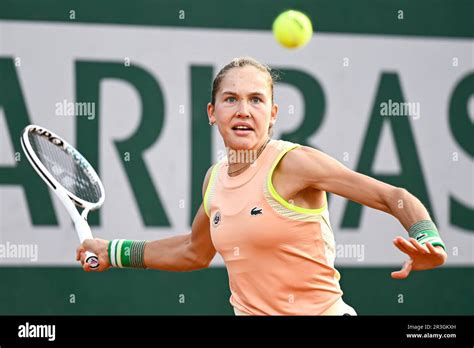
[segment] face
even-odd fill
[[[235,150],[252,149],[256,149],[267,139],[269,126],[274,124],[279,106],[272,104],[272,99],[270,82],[267,74],[252,66],[246,66],[231,69],[227,72],[221,82],[215,98],[215,105],[208,103],[208,113],[209,121],[217,125],[226,146]]]

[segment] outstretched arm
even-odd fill
[[[144,261],[146,268],[174,271],[189,271],[206,268],[212,260],[216,253],[210,236],[209,225],[209,219],[205,213],[202,204],[201,205],[195,217],[192,227],[192,232],[188,234],[173,237],[165,239],[148,242],[145,247]]]
[[[319,151],[309,147],[301,147],[289,152],[281,163],[283,173],[289,173],[297,168],[299,179],[304,187],[312,187],[320,190],[334,193],[361,204],[387,213],[397,218],[407,231],[418,223],[424,221],[428,224],[432,224],[428,211],[419,200],[405,189],[387,184],[365,175],[352,171],[333,158]],[[433,268],[444,264],[447,258],[447,254],[442,246],[434,246],[429,242],[421,244],[413,238],[406,239],[398,236],[393,242],[395,246],[410,257],[400,271],[392,273],[392,277],[398,279],[406,278],[412,270],[424,270]]]
[[[144,247],[143,254],[143,268],[173,271],[189,271],[206,268],[212,260],[216,253],[210,236],[209,219],[204,211],[202,203],[192,223],[192,231],[189,233],[159,240],[147,242]],[[76,260],[81,261],[84,271],[92,271],[89,265],[84,262],[86,249],[93,252],[99,257],[100,267],[93,271],[105,271],[110,267],[109,244],[108,240],[94,238],[86,240],[77,248]],[[205,178],[203,186],[203,196],[208,184],[210,169]]]

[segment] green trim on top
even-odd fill
[[[279,13],[290,8],[306,12],[312,21],[316,33],[340,33],[464,38],[473,38],[472,17],[474,2],[470,0],[360,0],[356,1],[336,0],[281,0],[277,2],[272,0],[239,0],[235,1],[211,0],[159,0],[155,1],[141,0],[130,1],[118,0],[84,1],[58,0],[1,0],[0,5],[0,20],[44,21],[70,23],[87,23],[195,28],[207,28],[257,30],[271,30],[273,21]],[[75,19],[70,19],[70,11],[75,11]],[[399,19],[400,15],[399,11],[403,11],[403,19]]]
[[[283,206],[288,209],[295,212],[305,214],[318,215],[325,211],[327,207],[327,202],[326,193],[324,196],[325,201],[322,207],[315,209],[311,209],[300,207],[290,203],[283,198],[276,190],[272,182],[273,173],[276,167],[284,155],[290,151],[301,145],[295,144],[290,146],[282,151],[272,165],[267,177],[267,186],[269,191],[275,200]]]
[[[218,164],[220,163],[218,163],[214,165],[212,169],[210,178],[207,186],[206,189],[203,201],[203,205],[205,212],[208,217],[210,217],[210,216],[207,205],[208,198],[209,194],[209,190],[213,187],[216,173],[217,173],[217,169],[219,165]]]

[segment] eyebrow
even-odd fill
[[[247,95],[252,96],[258,96],[265,97],[265,94],[260,92],[252,92]],[[238,93],[231,91],[225,91],[221,93],[224,95],[238,95]]]

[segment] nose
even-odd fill
[[[248,118],[250,117],[250,113],[249,113],[247,104],[245,101],[241,101],[239,104],[239,107],[236,114],[237,117],[243,117]]]

